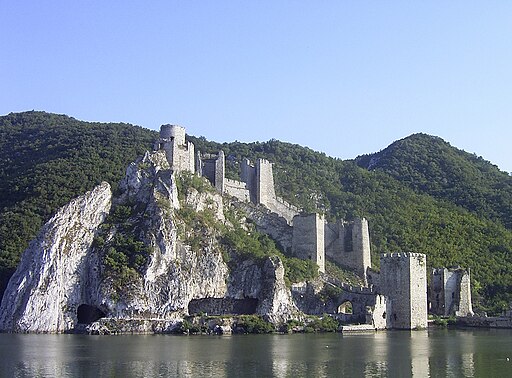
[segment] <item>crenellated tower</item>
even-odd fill
[[[427,289],[426,266],[426,255],[419,253],[392,253],[390,254],[382,254],[380,260],[380,279],[379,292],[388,297],[390,311],[387,311],[388,321],[392,328],[401,329],[421,329],[427,327]]]
[[[161,126],[159,139],[155,142],[154,149],[155,151],[160,150],[164,150],[171,169],[176,172],[184,171],[195,172],[195,155],[193,143],[186,141],[185,134],[185,128],[175,125],[166,124]]]

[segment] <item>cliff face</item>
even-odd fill
[[[0,330],[15,332],[65,332],[74,329],[78,323],[92,323],[100,317],[119,319],[149,319],[170,324],[188,314],[189,302],[194,299],[220,298],[241,299],[252,298],[259,301],[255,312],[274,322],[285,321],[298,312],[284,283],[284,268],[279,258],[269,258],[262,264],[248,258],[235,262],[230,270],[222,257],[226,252],[216,225],[230,226],[224,215],[223,197],[213,191],[199,191],[193,187],[182,188],[178,198],[177,179],[172,173],[163,152],[155,152],[146,154],[127,168],[127,174],[120,186],[121,194],[113,199],[108,184],[104,183],[65,206],[46,224],[24,254],[18,269],[10,281],[0,306]],[[196,217],[210,219],[213,224],[194,224]]]
[[[20,332],[61,332],[72,328],[77,320],[76,308],[85,300],[83,288],[94,280],[88,268],[93,260],[97,260],[91,249],[94,236],[99,226],[108,213],[111,205],[111,191],[108,183],[103,183],[93,190],[74,200],[59,210],[42,229],[38,237],[32,242],[24,253],[18,268],[9,283],[0,305],[0,330]]]

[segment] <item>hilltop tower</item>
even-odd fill
[[[318,214],[312,214],[304,215],[296,215],[293,220],[292,254],[301,259],[308,259],[314,261],[319,267],[319,272],[325,272],[325,259],[324,236],[324,229],[325,221],[324,217]]]
[[[164,150],[171,169],[176,172],[184,171],[195,172],[195,156],[193,143],[185,141],[185,128],[175,125],[168,125],[162,125],[160,129],[160,137],[156,142],[154,146],[154,150]]]
[[[380,292],[390,299],[390,305],[391,311],[387,315],[392,328],[403,329],[415,329],[427,327],[427,290],[426,267],[426,255],[418,253],[393,253],[381,255],[380,262]]]

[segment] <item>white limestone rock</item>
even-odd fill
[[[188,314],[188,304],[193,299],[211,298],[258,299],[257,313],[274,322],[284,322],[298,312],[284,283],[284,268],[279,258],[269,258],[262,266],[253,260],[241,258],[231,272],[224,261],[218,231],[209,227],[193,230],[185,229],[178,216],[182,205],[190,207],[197,212],[211,211],[218,222],[224,222],[222,195],[212,192],[201,192],[189,187],[183,204],[179,202],[176,178],[162,152],[151,152],[146,154],[128,167],[126,176],[120,186],[122,193],[119,198],[112,199],[109,185],[104,183],[65,206],[44,226],[37,238],[24,253],[18,269],[10,281],[0,308],[0,331],[60,333],[75,329],[78,324],[78,310],[81,305],[86,305],[122,325],[119,331],[108,329],[111,320],[90,324],[91,332],[99,333],[116,332],[138,332],[149,330],[150,324],[164,324],[165,330]],[[111,203],[130,207],[133,211],[126,223],[135,225],[131,236],[143,242],[150,250],[146,266],[121,285],[103,262],[108,244],[122,228],[120,224],[112,224],[114,217],[99,231],[111,207]],[[184,233],[201,238],[200,247],[185,245]],[[101,235],[104,245],[93,243],[95,235]],[[82,323],[79,328],[87,328]]]
[[[259,295],[260,299],[256,312],[267,320],[275,324],[284,323],[290,319],[299,317],[299,311],[292,299],[291,292],[286,286],[284,279],[284,267],[282,262],[278,256],[268,257],[263,267],[263,276],[262,289]]]
[[[23,254],[19,266],[11,279],[5,292],[0,307],[0,330],[16,332],[63,332],[73,328],[77,321],[76,308],[82,301],[82,283],[87,281],[85,276],[88,257],[96,230],[108,214],[111,204],[111,192],[109,183],[103,182],[93,190],[73,200],[67,205],[61,208],[44,226],[37,237]]]

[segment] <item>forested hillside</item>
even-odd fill
[[[385,172],[419,193],[425,193],[439,199],[445,200],[458,205],[480,216],[500,222],[512,230],[512,176],[502,171],[482,158],[453,147],[447,142],[440,138],[422,134],[415,134],[401,140],[397,141],[378,153],[360,156],[356,160],[359,166],[375,171]]]
[[[0,294],[3,290],[19,259],[21,253],[42,226],[58,208],[76,196],[85,192],[104,180],[108,181],[115,186],[124,174],[127,164],[149,148],[157,136],[156,132],[126,124],[106,124],[82,122],[67,116],[37,112],[25,112],[0,117]]]
[[[325,212],[328,217],[349,219],[355,216],[365,216],[369,219],[374,264],[378,264],[378,254],[384,252],[406,251],[427,253],[429,266],[459,265],[472,268],[474,292],[481,295],[481,305],[497,312],[512,299],[512,233],[510,229],[510,177],[482,159],[455,149],[440,139],[425,134],[403,139],[414,146],[411,150],[392,144],[394,154],[386,154],[384,150],[377,154],[363,156],[354,161],[341,161],[303,147],[273,140],[262,143],[214,143],[201,138],[189,137],[200,151],[216,152],[222,148],[226,154],[229,177],[237,177],[241,159],[262,157],[274,162],[277,190],[285,199],[307,210]],[[103,180],[116,184],[122,176],[126,165],[150,146],[156,136],[156,132],[125,124],[104,124],[81,122],[69,117],[37,112],[28,112],[0,117],[0,194],[0,268],[4,281],[17,262],[20,254],[45,220],[60,206]],[[463,162],[461,167],[448,163],[452,161]]]

